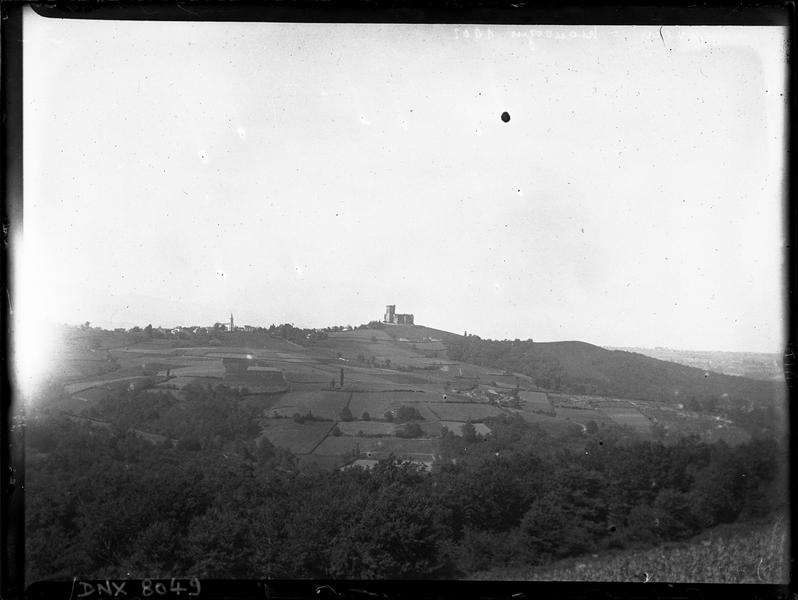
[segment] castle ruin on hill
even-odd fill
[[[387,305],[383,321],[386,324],[409,325],[414,325],[414,318],[413,314],[400,314],[395,312],[395,305]]]

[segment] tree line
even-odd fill
[[[200,443],[198,447],[153,445],[129,433],[92,428],[51,415],[30,422],[26,429],[29,464],[26,477],[27,563],[29,581],[51,578],[153,577],[157,576],[323,578],[455,578],[493,567],[542,564],[564,557],[616,548],[636,548],[684,538],[716,524],[764,517],[785,508],[784,448],[774,441],[756,440],[745,446],[706,445],[690,437],[673,446],[633,442],[619,431],[605,426],[591,435],[560,438],[511,416],[493,419],[491,437],[443,435],[440,454],[431,474],[395,458],[382,461],[372,470],[325,471],[298,465],[294,456],[264,441],[225,437],[220,447]]]

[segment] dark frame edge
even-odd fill
[[[82,0],[76,1],[32,2],[31,7],[39,16],[54,18],[162,21],[243,21],[353,23],[432,23],[514,25],[524,24],[599,25],[639,24],[646,25],[736,25],[787,26],[792,22],[793,5],[790,0],[773,0],[748,3],[736,1],[692,2],[688,0],[660,0],[654,3],[639,0],[625,3],[545,0],[386,0],[229,0],[187,0],[183,2],[172,0]]]
[[[0,105],[2,109],[2,143],[0,153],[2,185],[5,200],[2,214],[4,283],[2,320],[3,350],[1,357],[3,370],[1,398],[0,425],[0,467],[2,486],[0,493],[0,540],[2,547],[0,558],[0,592],[3,598],[21,598],[24,593],[24,443],[20,417],[22,407],[13,391],[15,334],[14,321],[15,276],[14,263],[16,246],[19,242],[22,228],[22,198],[23,188],[22,165],[23,103],[22,90],[23,3],[0,2],[0,59]]]

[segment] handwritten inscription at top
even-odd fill
[[[459,28],[457,27],[453,29],[453,35],[452,39],[460,39],[489,40],[493,39],[495,35],[492,29],[475,27],[471,28]]]
[[[545,28],[533,27],[518,29],[496,31],[492,28],[480,27],[456,27],[452,29],[453,34],[450,39],[459,40],[490,41],[500,35],[508,36],[512,39],[525,39],[530,49],[535,49],[537,40],[565,41],[570,40],[598,40],[598,30],[597,26],[570,29],[560,28]]]
[[[567,41],[586,40],[598,40],[598,31],[597,26],[574,29],[527,28],[511,31],[511,38],[527,40],[528,45],[530,49],[535,49],[537,40]]]

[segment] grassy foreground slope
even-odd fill
[[[626,549],[599,556],[592,555],[564,560],[545,566],[495,569],[473,575],[472,579],[552,581],[609,581],[701,583],[787,583],[789,574],[788,521],[783,517],[765,523],[753,524],[744,523],[718,526],[686,542],[665,544],[659,547],[645,550]]]

